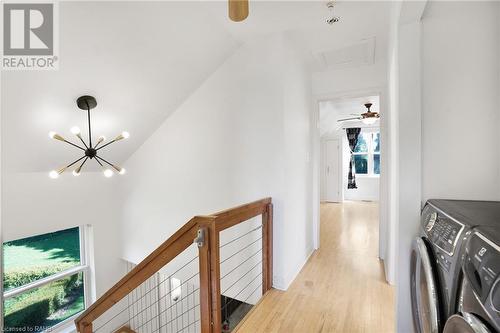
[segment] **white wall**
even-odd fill
[[[400,131],[398,135],[399,139],[398,167],[399,173],[398,196],[398,208],[397,251],[397,295],[396,310],[398,321],[398,332],[410,331],[412,321],[411,306],[409,289],[410,283],[410,256],[412,243],[418,232],[419,227],[421,188],[422,181],[421,172],[422,163],[421,144],[421,96],[420,83],[421,69],[420,65],[421,33],[421,22],[415,22],[402,25],[399,30],[399,98],[398,119]]]
[[[411,242],[419,231],[419,209],[428,198],[443,198],[500,200],[500,151],[495,146],[497,129],[500,124],[498,109],[500,98],[500,2],[444,2],[432,1],[427,4],[421,24],[418,19],[400,26],[397,33],[396,76],[397,113],[399,128],[398,166],[395,174],[397,178],[397,252],[397,332],[409,332],[413,330],[410,305],[409,260]]]
[[[47,173],[9,173],[3,175],[2,194],[2,214],[3,240],[7,241],[88,224],[92,226],[93,234],[96,288],[98,297],[112,286],[125,272],[124,262],[119,259],[119,232],[118,228],[116,194],[114,190],[116,179],[103,178],[102,173],[86,173],[77,178],[69,174],[65,174],[56,180],[50,179]]]
[[[500,85],[499,80],[500,55],[499,46],[500,41],[499,28],[500,22],[498,2],[429,2],[423,19],[422,34],[422,92],[423,96],[422,135],[423,172],[422,199],[432,198],[500,199],[500,175],[499,171],[500,151],[496,148],[498,140],[498,127],[500,123],[499,102]]]
[[[123,190],[122,237],[126,242],[122,252],[126,259],[137,263],[194,215],[209,213],[271,195],[275,206],[274,217],[274,286],[286,289],[312,250],[312,234],[310,203],[309,129],[310,85],[303,65],[284,36],[273,36],[251,42],[243,46],[215,72],[160,127],[127,162],[129,172]]]

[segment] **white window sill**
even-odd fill
[[[355,174],[355,177],[358,178],[374,178],[379,179],[380,177],[380,175],[375,175],[359,174]]]
[[[68,327],[62,327],[58,329],[56,329],[52,331],[48,331],[48,332],[57,333],[75,333],[77,332],[76,327],[73,323],[72,324],[67,326]]]

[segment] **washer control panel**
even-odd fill
[[[454,254],[457,241],[464,227],[463,225],[429,205],[426,205],[422,214],[422,218],[423,228],[428,237],[436,246],[442,250],[441,256],[443,256],[443,264],[446,264],[448,260],[442,254],[446,254],[451,257]]]

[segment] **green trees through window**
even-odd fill
[[[4,329],[12,331],[23,331],[36,332],[45,330],[73,316],[85,309],[84,284],[84,275],[86,271],[86,267],[82,261],[80,250],[80,227],[3,243],[4,257],[4,274],[3,278],[4,294]]]
[[[358,141],[353,153],[354,158],[355,170],[356,174],[365,175],[380,175],[380,132],[363,132],[358,136]]]

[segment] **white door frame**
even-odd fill
[[[388,99],[385,87],[375,87],[367,89],[340,92],[318,95],[313,95],[313,102],[311,118],[311,127],[312,145],[311,149],[312,167],[312,200],[314,248],[319,250],[320,244],[320,205],[321,195],[320,191],[321,171],[321,163],[320,159],[321,149],[321,140],[319,130],[319,102],[333,100],[364,97],[369,96],[378,95],[380,99],[380,109],[381,119],[380,123],[381,141],[381,154],[385,155],[384,159],[388,156],[387,145],[387,128],[388,124],[385,121],[384,113],[386,113],[389,107]],[[381,165],[380,186],[379,217],[379,258],[384,260],[386,252],[386,245],[388,241],[388,223],[389,201],[384,199],[389,188],[389,178],[386,173],[388,168],[383,164]]]
[[[326,192],[322,194],[324,194],[324,201],[328,201],[327,192],[328,194],[327,187],[328,187],[327,182],[327,170],[326,172],[327,163],[326,158],[328,158],[327,143],[329,141],[336,141],[338,145],[338,158],[337,156],[338,171],[339,171],[337,175],[338,179],[338,186],[340,187],[338,195],[338,200],[330,202],[344,202],[343,189],[343,170],[342,166],[343,166],[342,146],[343,142],[341,137],[327,136],[321,142],[320,159],[322,158],[321,172],[323,175],[325,184],[324,184]]]

